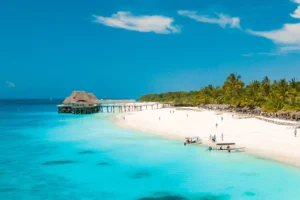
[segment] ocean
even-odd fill
[[[62,100],[0,100],[0,200],[34,200],[38,199],[73,200],[128,200],[189,200],[266,199],[300,199],[298,192],[300,183],[300,169],[275,162],[250,156],[245,153],[225,153],[209,152],[202,146],[184,146],[182,141],[169,140],[140,132],[127,130],[117,127],[111,122],[111,114],[101,113],[93,115],[82,115],[58,114],[56,106]]]

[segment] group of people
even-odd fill
[[[228,145],[226,149],[228,150],[229,153],[231,151],[231,147],[229,146]],[[222,146],[221,145],[220,150],[224,150]]]
[[[223,149],[222,145],[220,148],[220,150],[228,150],[229,154],[231,151],[231,147],[229,146],[228,145],[226,149]],[[210,151],[214,150],[213,149],[211,146],[207,149]]]

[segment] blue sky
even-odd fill
[[[256,79],[261,79],[267,75],[272,79],[287,78],[300,78],[300,0],[205,0],[201,1],[195,0],[113,0],[107,1],[95,0],[85,1],[55,0],[49,1],[31,0],[27,1],[15,0],[1,0],[0,12],[0,98],[52,98],[68,96],[72,90],[86,90],[94,93],[100,98],[137,98],[142,94],[181,90],[195,90],[205,85],[211,84],[220,85],[230,72],[239,73],[246,82]]]

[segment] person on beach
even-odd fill
[[[296,138],[297,136],[297,129],[295,129],[294,134]]]
[[[223,121],[223,117],[221,117],[221,121]]]
[[[212,135],[210,133],[210,142],[212,139]]]
[[[216,135],[214,135],[212,141],[215,142],[216,142]]]
[[[160,121],[160,116],[159,119]]]
[[[188,118],[188,113],[187,116]]]
[[[223,142],[223,132],[221,136],[222,140]]]
[[[229,146],[227,146],[227,149],[230,154],[231,148],[230,146]]]
[[[218,128],[218,124],[216,122],[216,128]]]

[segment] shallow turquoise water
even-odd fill
[[[204,148],[192,146],[184,147],[181,142],[169,140],[137,132],[126,130],[116,127],[109,122],[104,114],[86,116],[60,115],[56,113],[55,103],[46,104],[42,102],[38,105],[26,102],[14,102],[1,106],[0,117],[0,199],[109,199],[219,199],[298,199],[298,190],[300,183],[300,170],[274,162],[254,158],[245,154],[209,153]]]

